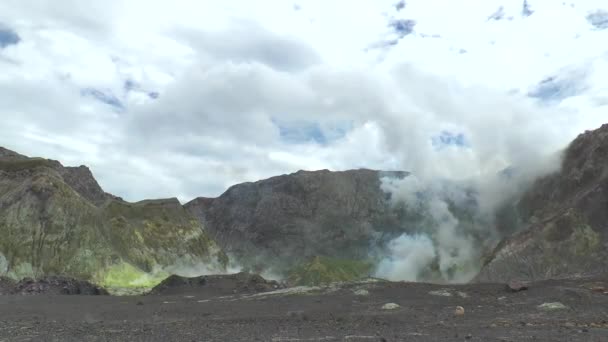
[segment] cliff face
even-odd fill
[[[605,261],[608,256],[608,125],[604,125],[599,129],[583,133],[573,141],[564,153],[561,171],[540,179],[535,183],[517,204],[517,209],[525,226],[524,230],[505,240],[498,246],[478,277],[479,280],[502,280],[515,277],[533,279],[541,279],[589,274],[608,271],[608,265]]]
[[[340,172],[320,171],[309,172],[302,171],[252,183],[246,183],[233,186],[216,199],[198,198],[184,206],[203,222],[212,236],[227,252],[236,256],[238,260],[247,266],[259,267],[291,265],[318,255],[352,259],[367,258],[370,248],[370,242],[400,227],[400,213],[391,209],[387,200],[387,194],[380,189],[380,176],[386,176],[402,178],[408,175],[404,172],[383,172],[363,169]]]
[[[110,286],[133,280],[146,272],[169,267],[200,265],[222,269],[228,261],[220,249],[207,234],[200,223],[182,207],[176,199],[135,203],[128,203],[104,192],[94,179],[90,171],[86,167],[67,168],[55,161],[37,158],[28,158],[2,148],[0,157],[0,274],[14,278],[33,277],[58,274],[92,280]]]

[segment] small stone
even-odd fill
[[[139,306],[141,306],[145,304],[141,301],[139,301],[135,304]]]
[[[569,308],[563,304],[559,302],[551,302],[549,303],[543,303],[536,308],[547,311],[560,310],[564,310]]]
[[[467,293],[458,291],[459,292],[456,292],[457,295],[462,298],[469,298],[469,295]]]
[[[437,290],[428,292],[428,294],[438,296],[449,297],[453,296],[449,289],[439,289],[441,290]]]
[[[386,303],[388,304],[384,304],[382,307],[383,310],[394,310],[400,308],[400,305],[399,305],[395,303]]]
[[[523,291],[528,289],[528,285],[522,282],[514,280],[513,280],[507,283],[507,289],[512,292],[518,292]]]
[[[465,339],[470,340],[468,339],[472,339],[473,335],[472,337],[472,334],[467,334],[465,337]]]
[[[571,327],[569,328],[573,327],[576,327],[576,324],[573,322],[566,322],[565,325],[567,327]]]
[[[287,312],[288,317],[303,320],[308,320],[308,317],[305,312],[301,310],[296,310],[298,311],[288,311],[288,314]]]
[[[462,306],[457,306],[454,312],[454,315],[457,316],[463,316],[465,314],[465,310],[464,309]]]

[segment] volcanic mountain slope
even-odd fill
[[[64,167],[57,161],[38,158],[29,158],[5,149],[0,149],[0,275],[18,279],[25,277],[34,277],[57,274],[92,280],[107,286],[122,286],[157,268],[204,264],[221,270],[227,263],[226,256],[208,236],[199,222],[182,207],[177,199],[160,200],[128,203],[103,191],[86,167]]]
[[[420,212],[413,212],[391,204],[390,195],[382,190],[381,178],[403,179],[408,176],[408,172],[391,172],[360,169],[340,172],[320,171],[301,171],[252,183],[246,183],[233,186],[218,198],[197,198],[184,206],[200,219],[213,237],[228,254],[232,254],[242,264],[255,270],[272,268],[285,275],[293,266],[322,255],[325,266],[332,268],[331,264],[343,264],[343,260],[369,260],[370,253],[385,245],[390,240],[405,232],[412,231],[425,219]]]
[[[380,176],[401,177],[407,176],[406,172],[384,172],[363,169],[340,172],[320,171],[300,171],[293,174],[279,176],[253,183],[245,183],[233,186],[218,198],[198,198],[184,205],[207,226],[212,236],[227,253],[234,255],[247,266],[266,268],[272,266],[281,268],[282,264],[288,265],[319,255],[338,258],[358,259],[367,257],[371,238],[383,231],[398,228],[399,214],[391,212],[387,202],[387,194],[380,189]]]
[[[515,277],[533,279],[542,279],[608,272],[608,182],[608,125],[603,125],[601,128],[581,134],[572,142],[564,153],[562,167],[560,171],[537,180],[530,190],[517,202],[517,209],[526,228],[513,236],[505,240],[498,246],[478,277],[479,280],[503,280]]]

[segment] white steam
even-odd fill
[[[419,235],[411,236],[404,234],[399,237],[391,241],[388,245],[390,255],[380,262],[377,269],[376,276],[393,281],[403,280],[412,281],[418,281],[420,273],[424,268],[429,267],[436,257],[436,252],[432,241],[427,235]]]
[[[405,205],[411,211],[425,213],[425,221],[402,227],[403,235],[388,243],[385,257],[378,266],[376,275],[393,280],[438,280],[458,282],[472,280],[479,268],[481,254],[497,242],[499,237],[494,224],[495,214],[504,204],[515,200],[539,176],[557,170],[560,165],[559,153],[574,136],[578,127],[568,126],[568,122],[578,122],[572,118],[573,113],[557,108],[542,107],[528,98],[482,87],[467,87],[449,80],[422,73],[408,66],[394,68],[391,81],[394,86],[388,93],[391,99],[384,102],[384,110],[371,120],[378,127],[385,144],[385,152],[391,156],[396,169],[410,171],[411,175],[403,179],[382,179],[382,190],[391,195],[391,201],[396,205]],[[454,212],[454,207],[467,208],[469,216],[466,222],[459,222],[460,213]]]
[[[479,258],[473,240],[463,232],[458,231],[459,220],[451,213],[446,199],[456,202],[463,202],[466,197],[463,191],[450,187],[450,191],[439,187],[438,183],[423,184],[416,176],[409,176],[403,179],[382,178],[382,190],[391,194],[391,199],[394,204],[404,204],[408,209],[428,215],[428,221],[423,227],[415,227],[419,232],[413,236],[404,234],[388,243],[388,256],[381,260],[377,269],[377,276],[391,280],[428,280],[434,277],[428,273],[432,265],[437,264],[439,274],[435,278],[457,282],[468,281],[475,275],[475,265]]]

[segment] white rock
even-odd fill
[[[369,291],[364,289],[359,289],[355,291],[354,290],[354,294],[358,296],[367,296],[369,295]]]
[[[437,296],[450,297],[454,295],[450,292],[450,289],[441,289],[440,290],[430,291],[428,294]]]
[[[543,303],[536,308],[547,311],[557,310],[561,310],[568,309],[568,307],[563,304],[559,302],[552,302],[548,303]]]
[[[386,303],[388,304],[384,304],[382,307],[383,310],[394,310],[400,308],[400,305],[399,305],[395,303]]]

